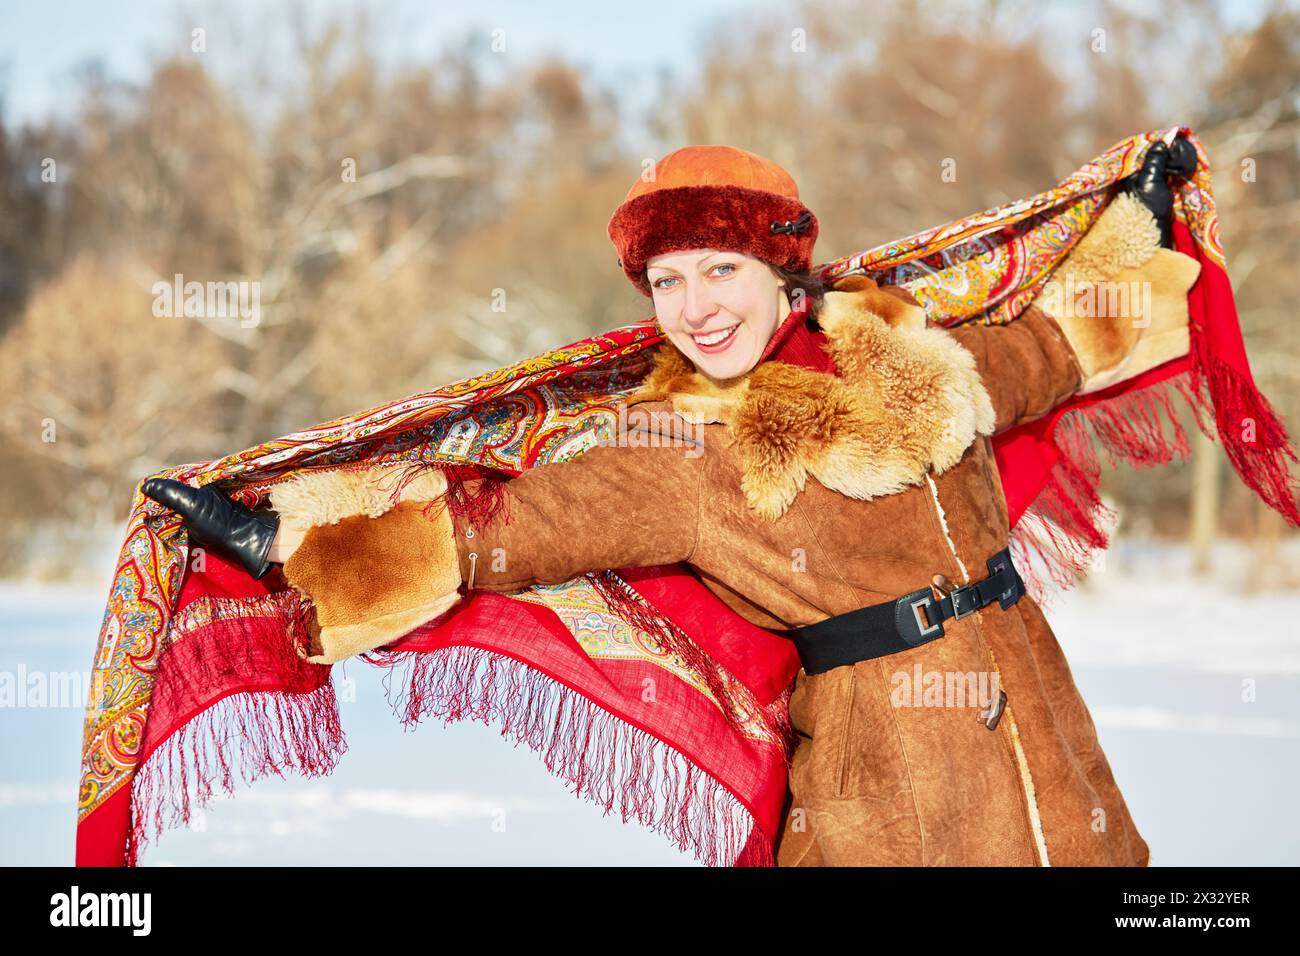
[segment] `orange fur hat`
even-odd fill
[[[669,251],[710,248],[741,251],[781,268],[798,271],[809,269],[819,228],[817,218],[801,203],[794,179],[778,164],[739,148],[721,145],[686,146],[667,154],[637,180],[609,221],[607,231],[619,254],[619,265],[644,296],[653,295],[644,272],[649,259]]]

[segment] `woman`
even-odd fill
[[[428,471],[394,495],[381,470],[309,472],[272,490],[272,512],[248,512],[215,492],[158,479],[145,484],[145,493],[182,513],[195,536],[262,576],[274,561],[314,608],[312,662],[328,663],[387,644],[446,611],[469,589],[513,591],[601,569],[687,562],[712,591],[746,620],[791,636],[803,661],[789,709],[799,740],[790,775],[791,798],[778,851],[779,865],[1147,865],[1149,855],[1119,792],[1056,640],[1010,560],[1006,508],[989,436],[1043,415],[1073,395],[1100,389],[1188,352],[1186,293],[1200,269],[1196,261],[1161,246],[1171,208],[1164,166],[1189,172],[1187,144],[1152,147],[1140,172],[1085,236],[1034,305],[1007,326],[932,327],[909,293],[851,276],[827,291],[808,271],[819,226],[787,172],[768,160],[729,146],[687,147],[670,154],[634,185],[608,225],[624,273],[648,297],[668,338],[627,414],[625,433],[568,461],[531,470],[507,483],[505,516],[477,527],[437,506],[448,486],[440,471]],[[1144,282],[1151,305],[1139,318],[1105,307],[1076,315],[1074,290],[1108,282]]]

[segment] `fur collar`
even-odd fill
[[[939,474],[957,463],[978,435],[991,435],[996,416],[971,354],[942,328],[926,326],[924,311],[878,289],[871,280],[852,276],[827,293],[818,320],[839,373],[838,377],[770,359],[737,379],[716,382],[699,372],[671,342],[665,341],[654,352],[654,367],[630,402],[668,400],[682,417],[695,423],[722,422],[739,450],[743,468],[742,488],[752,509],[767,520],[783,515],[810,475],[829,488],[857,500],[892,494],[922,481],[930,469]]]

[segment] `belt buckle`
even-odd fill
[[[922,627],[918,614],[918,608],[924,608],[927,621],[939,615],[930,613],[931,609],[937,606],[929,586],[903,596],[896,601],[898,608],[896,618],[900,634],[905,642],[911,646],[916,646],[944,636],[943,620],[938,620],[926,627]]]
[[[973,595],[976,602],[979,597],[978,588],[973,584],[954,589],[950,596],[953,609],[953,620],[959,620],[979,610],[980,606],[974,602],[963,612],[959,606],[960,597]]]

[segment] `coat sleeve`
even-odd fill
[[[511,592],[534,585],[559,583],[589,571],[672,563],[690,558],[698,540],[701,488],[708,459],[701,444],[670,444],[665,436],[630,430],[624,443],[598,446],[570,460],[535,468],[505,483],[503,511],[480,528],[451,513],[446,501],[447,481],[439,470],[425,472],[392,500],[397,485],[392,467],[307,473],[272,492],[272,504],[285,523],[303,531],[302,542],[282,565],[286,581],[310,600],[314,617],[309,625],[312,641],[303,656],[315,663],[329,663],[388,644],[451,609],[469,588]]]
[[[970,325],[951,329],[951,334],[974,355],[995,411],[997,433],[1043,416],[1072,396],[1102,390],[1189,352],[1187,294],[1200,272],[1200,263],[1186,255],[1160,247],[1160,231],[1152,215],[1133,196],[1118,195],[1017,320],[1005,325]]]
[[[1003,325],[957,327],[950,332],[975,358],[978,370],[995,412],[995,434],[1044,415],[1076,392],[1082,380],[1082,374],[1075,355],[1060,327],[1050,316],[1031,304],[1014,322]]]
[[[705,456],[682,447],[638,447],[613,445],[596,447],[572,459],[532,469],[505,483],[503,514],[484,527],[474,527],[464,520],[454,519],[457,551],[463,580],[477,590],[514,591],[536,584],[556,584],[590,571],[674,563],[691,558],[698,539]]]

